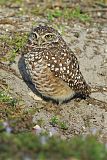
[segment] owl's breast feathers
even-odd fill
[[[67,48],[63,49],[59,48],[52,48],[51,50],[47,51],[46,52],[43,56],[43,59],[46,61],[47,65],[54,74],[55,76],[60,78],[68,84],[70,88],[72,88],[76,93],[80,93],[82,95],[87,96],[91,93],[91,89],[89,85],[86,82],[80,70],[78,61],[76,57],[73,52],[69,49]]]
[[[43,94],[44,96],[53,97],[53,99],[58,99],[59,96],[61,100],[62,102],[63,100],[65,95],[65,99],[69,99],[69,97],[73,97],[75,92],[75,94],[80,94],[86,96],[88,96],[90,93],[90,88],[84,79],[80,71],[78,62],[76,56],[67,48],[64,49],[60,48],[54,47],[50,49],[51,50],[44,48],[46,49],[40,48],[29,48],[29,52],[27,54],[27,59],[25,58],[27,61],[28,67],[32,77],[33,82],[35,83],[37,88],[39,92]],[[71,93],[70,89],[71,87],[72,91]],[[62,97],[60,97],[61,93],[62,95]]]

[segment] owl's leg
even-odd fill
[[[27,94],[29,94],[29,97],[30,95],[33,99],[38,101],[42,101],[42,98],[38,96],[31,91]]]

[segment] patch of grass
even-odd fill
[[[12,106],[16,106],[17,100],[13,98],[4,92],[2,91],[0,91],[0,101],[1,103],[4,102],[7,104],[11,105]]]
[[[21,35],[17,33],[16,34],[9,37],[10,36],[4,35],[0,36],[0,47],[2,51],[2,53],[0,53],[1,54],[2,54],[1,58],[2,57],[0,60],[2,60],[9,61],[10,63],[14,62],[15,58],[17,54],[18,53],[20,52],[27,40],[27,34],[21,34]]]
[[[60,122],[60,128],[64,130],[67,130],[68,128],[67,124],[65,123],[67,122]]]
[[[7,0],[0,0],[0,5],[2,5],[6,4]]]
[[[9,126],[12,130],[13,133],[17,133],[17,134],[21,132],[21,133],[24,132],[29,131],[27,132],[32,131],[32,129],[34,125],[32,121],[32,115],[28,112],[24,112],[23,107],[19,105],[18,105],[14,107],[12,107],[12,106],[8,104],[8,105],[4,103],[1,103],[0,106],[0,126],[1,126],[0,128],[4,128],[5,131],[5,129],[2,124],[1,122],[5,123],[5,122],[9,124]]]
[[[35,6],[37,7],[33,7],[30,12],[32,13],[30,14],[37,15],[44,15],[44,13],[46,9],[46,7],[40,6]]]
[[[24,1],[22,0],[7,0],[9,1],[5,0],[0,0],[0,5],[5,5],[11,3],[12,4],[13,3],[20,4]]]
[[[47,12],[47,17],[49,21],[55,20],[53,19],[55,18],[62,17],[64,15],[62,10],[58,9],[54,9],[54,10],[49,9]]]
[[[67,124],[66,123],[66,122],[61,121],[57,116],[53,116],[50,120],[50,124],[54,127],[56,126],[64,130],[67,130],[68,128]]]
[[[54,159],[63,160],[73,159],[80,160],[106,160],[107,155],[107,151],[104,145],[104,144],[99,143],[95,137],[89,137],[89,136],[85,138],[81,137],[75,137],[68,141],[64,140],[62,140],[58,137],[54,137],[56,136],[49,138],[50,137],[44,135],[44,138],[43,137],[43,135],[37,136],[33,133],[29,133],[13,134],[2,133],[4,132],[0,133],[0,155],[1,159],[7,159],[7,158],[12,160],[15,159],[23,159],[27,158],[31,159],[48,160],[46,159],[56,160]],[[44,139],[45,139],[45,143],[42,142],[43,139]]]
[[[104,2],[104,0],[97,0],[99,1],[95,0],[98,2]]]
[[[88,14],[84,13],[83,14],[78,6],[77,8],[72,10],[73,9],[65,8],[63,10],[61,9],[53,9],[55,10],[49,9],[47,10],[46,15],[49,21],[52,21],[56,18],[62,18],[66,20],[77,19],[78,19],[83,22],[87,22],[91,20],[90,16]]]
[[[77,7],[73,9],[69,8],[66,7],[62,9],[60,8],[54,8],[50,9],[52,8],[48,8],[45,6],[36,6],[36,7],[34,6],[29,12],[34,15],[36,16],[40,16],[44,17],[43,16],[47,18],[49,21],[54,21],[56,19],[61,20],[59,19],[68,20],[74,19],[75,20],[80,20],[82,22],[88,22],[92,19],[91,18],[87,13],[82,13],[80,7]]]
[[[50,121],[50,123],[52,126],[56,126],[59,122],[59,120],[57,116],[53,116]]]
[[[34,113],[35,115],[35,108],[32,108],[33,111],[31,112],[25,110],[24,108],[27,107],[21,102],[23,101],[19,100],[13,98],[8,94],[4,91],[0,91],[0,122],[4,122],[9,123],[9,125],[12,129],[12,132],[17,133],[23,132],[26,131],[31,131],[34,125],[32,121],[32,117]],[[1,123],[0,124],[1,126]]]

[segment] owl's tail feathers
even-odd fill
[[[102,92],[107,92],[107,87],[100,86],[94,87],[96,86],[91,86],[91,93],[98,92],[104,93]]]

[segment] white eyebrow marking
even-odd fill
[[[37,35],[37,39],[40,37],[38,33],[35,31],[32,32],[32,33]]]

